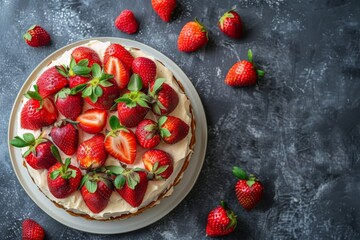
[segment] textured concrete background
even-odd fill
[[[217,205],[220,200],[225,199],[237,214],[239,223],[236,232],[224,239],[360,239],[360,123],[360,25],[360,2],[356,0],[305,0],[293,1],[279,0],[209,1],[179,0],[173,21],[168,24],[161,21],[151,9],[150,0],[136,1],[116,1],[74,0],[61,2],[56,0],[38,1],[2,0],[0,4],[0,74],[1,132],[0,159],[3,164],[0,168],[0,202],[2,206],[0,226],[0,239],[20,239],[22,219],[31,217],[45,227],[48,239],[206,239],[204,230],[208,211]],[[61,47],[78,40],[100,36],[123,37],[139,41],[157,49],[169,57],[183,69],[197,89],[205,107],[209,128],[208,150],[202,172],[194,188],[182,203],[163,219],[139,231],[113,236],[88,234],[63,226],[38,208],[21,188],[12,168],[7,148],[7,129],[11,108],[17,94],[25,79],[43,58]],[[236,180],[231,173],[232,165],[238,165],[258,175],[265,185],[266,197],[254,211],[246,212],[237,203],[233,189]],[[229,68],[239,59],[244,59],[249,48],[253,50],[255,60],[268,74],[257,86],[241,89],[229,88],[222,82]],[[210,41],[207,47],[195,53],[187,54],[177,51],[176,42],[178,34],[183,25],[197,16],[210,30]],[[244,38],[239,41],[231,40],[220,33],[216,25],[219,15],[236,4],[246,29]],[[22,41],[22,33],[35,22],[41,25],[52,35],[52,45],[42,48],[30,48]],[[121,10],[126,8],[133,10],[140,23],[140,31],[134,35],[127,35],[120,32],[113,26],[113,21]]]

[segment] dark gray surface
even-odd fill
[[[225,1],[212,0],[196,1],[180,0],[175,15],[175,20],[168,24],[161,21],[151,9],[150,1],[63,1],[36,1],[4,0],[0,3],[0,77],[1,81],[0,96],[1,109],[0,120],[1,141],[0,158],[3,164],[0,168],[0,202],[2,206],[0,228],[0,239],[20,239],[22,220],[29,217],[34,219],[44,226],[48,239],[205,239],[205,225],[208,211],[217,205],[220,200],[225,199],[238,215],[238,229],[228,239],[360,239],[360,163],[359,159],[360,129],[360,76],[360,2],[356,0],[348,1],[334,0],[304,1],[267,0]],[[78,40],[100,36],[123,37],[139,41],[157,49],[169,57],[183,69],[195,86],[203,102],[206,111],[209,128],[208,150],[202,172],[194,188],[182,203],[163,219],[139,231],[113,236],[88,234],[63,226],[38,208],[22,189],[13,171],[7,148],[7,130],[10,111],[17,94],[27,76],[43,58],[61,47]],[[237,203],[233,188],[236,181],[230,172],[232,165],[238,165],[258,175],[265,185],[266,195],[260,205],[251,212],[244,211]],[[227,71],[237,60],[245,58],[249,47],[253,50],[255,60],[268,74],[257,86],[243,89],[231,88],[222,83]],[[176,45],[177,37],[181,27],[196,16],[210,29],[210,41],[207,47],[197,53],[187,54],[178,52]],[[244,38],[239,41],[231,40],[220,33],[216,25],[219,15],[236,4],[243,19],[246,30]],[[22,41],[22,35],[28,27],[35,23],[42,25],[52,35],[52,45],[41,48],[30,48]],[[140,22],[140,32],[134,35],[120,33],[112,24],[121,9],[132,9]]]

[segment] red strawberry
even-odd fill
[[[236,216],[233,211],[229,210],[224,202],[222,201],[220,206],[217,207],[211,211],[208,215],[206,229],[206,235],[210,237],[214,237],[227,235],[234,231],[237,225],[237,221]]]
[[[147,58],[143,57],[136,57],[132,64],[132,71],[140,76],[142,83],[144,89],[148,89],[150,83],[154,82],[156,77],[156,66],[155,62]]]
[[[160,134],[164,142],[169,144],[173,144],[178,142],[187,136],[187,135],[189,131],[189,127],[185,122],[178,118],[173,116],[163,116],[159,118],[158,125],[160,130]]]
[[[37,130],[43,127],[48,126],[54,123],[57,119],[58,113],[53,103],[50,99],[46,98],[42,98],[38,92],[38,88],[35,84],[34,87],[35,91],[29,91],[24,95],[29,99],[25,104],[21,111],[20,122],[22,128],[27,129],[33,130]]]
[[[87,82],[91,80],[91,78],[89,77],[84,76],[80,76],[76,75],[77,76],[69,77],[68,79],[69,83],[69,87],[72,88],[73,88],[81,84],[87,83]]]
[[[136,156],[137,147],[136,142],[136,137],[132,131],[120,125],[119,119],[115,116],[111,116],[109,123],[112,130],[106,135],[105,142],[105,148],[110,155],[117,159],[121,162],[128,164],[133,164],[135,160]]]
[[[85,169],[96,169],[102,167],[104,164],[108,155],[107,151],[105,149],[104,142],[105,138],[103,134],[99,133],[87,140],[80,144],[77,150],[77,159],[79,163],[80,168]]]
[[[166,179],[172,174],[173,170],[173,160],[171,156],[166,152],[158,149],[153,149],[146,151],[142,157],[142,159],[143,163],[146,169],[147,170],[151,172],[155,175],[155,179],[159,180]]]
[[[235,187],[236,195],[239,202],[246,210],[250,210],[254,208],[256,205],[261,199],[263,194],[264,188],[260,181],[257,179],[252,175],[248,176],[246,172],[243,170],[237,167],[233,167],[233,174],[239,179]]]
[[[100,59],[98,55],[93,49],[86,47],[81,46],[76,48],[75,48],[71,54],[74,59],[76,63],[78,63],[82,60],[88,60],[88,64],[87,66],[91,68],[94,63],[96,63],[101,66],[102,64]]]
[[[91,68],[92,72],[92,79],[86,83],[78,85],[71,90],[71,93],[74,94],[82,92],[82,97],[86,99],[84,100],[92,106],[97,108],[109,110],[114,104],[114,100],[119,97],[120,91],[114,79],[113,80],[113,75],[105,73],[96,62]]]
[[[25,219],[22,224],[22,240],[41,240],[45,238],[45,232],[42,226],[38,224],[38,223],[31,219]]]
[[[41,136],[39,136],[36,140],[33,134],[29,133],[25,133],[22,138],[18,136],[11,140],[10,144],[18,148],[29,147],[29,148],[23,155],[28,165],[35,169],[48,169],[57,162],[56,158],[53,155],[50,147],[54,145],[49,141]]]
[[[88,207],[93,213],[98,213],[104,210],[108,204],[110,198],[113,191],[113,186],[109,178],[106,174],[102,173],[97,173],[91,172],[84,176],[81,182],[80,191],[85,203]]]
[[[154,82],[150,84],[150,88],[149,95],[153,100],[152,110],[155,114],[160,115],[167,115],[173,111],[176,107],[178,105],[179,99],[177,94],[168,84],[164,83],[165,79],[163,78],[159,78]]]
[[[161,139],[157,124],[155,121],[148,119],[143,119],[138,125],[135,132],[136,137],[138,142],[141,147],[148,149],[154,148],[155,147],[160,143]]]
[[[225,79],[225,83],[230,86],[237,87],[241,87],[255,85],[257,80],[257,76],[262,77],[265,75],[265,72],[256,68],[253,63],[252,60],[252,53],[250,49],[248,52],[248,61],[246,60],[240,61],[234,64],[229,71]]]
[[[51,38],[47,31],[40,26],[38,25],[32,25],[23,36],[26,42],[29,46],[36,47],[44,46],[49,44],[51,40]]]
[[[82,174],[79,168],[75,167],[76,166],[71,165],[71,159],[69,158],[66,159],[64,164],[56,147],[52,145],[51,150],[58,162],[49,169],[47,176],[47,183],[50,191],[54,197],[59,198],[65,198],[75,192],[79,186],[82,178]]]
[[[204,26],[195,18],[195,21],[188,22],[182,29],[179,35],[178,40],[178,48],[180,51],[187,52],[191,52],[196,51],[206,45],[208,41],[208,33]]]
[[[241,37],[242,33],[242,22],[240,17],[237,12],[235,12],[233,8],[232,10],[225,12],[221,18],[219,19],[218,26],[223,33],[232,38],[238,39]]]
[[[154,10],[159,16],[163,21],[168,22],[170,21],[171,15],[176,6],[176,0],[152,0],[151,2]]]
[[[83,106],[83,100],[81,96],[82,95],[77,94],[75,95],[71,95],[71,90],[68,88],[64,88],[58,92],[55,96],[55,105],[59,112],[67,118],[71,120],[76,120],[77,117],[81,114]]]
[[[117,175],[114,181],[114,185],[116,190],[125,201],[135,208],[139,206],[142,202],[146,192],[148,184],[147,174],[144,170],[139,168],[129,169],[125,169],[120,166],[106,166],[105,168],[111,173]]]
[[[112,56],[117,58],[123,63],[124,63],[129,72],[130,70],[131,72],[132,63],[134,59],[134,58],[130,53],[129,51],[125,49],[122,45],[114,43],[113,43],[109,45],[105,51],[104,58],[104,63],[106,63],[109,57]]]
[[[54,143],[66,154],[71,156],[72,155],[76,153],[78,145],[78,141],[79,137],[78,131],[71,123],[67,122],[64,120],[59,120],[50,131],[50,135]]]
[[[76,121],[79,122],[79,127],[83,130],[88,133],[92,133],[93,134],[101,132],[104,127],[105,127],[107,119],[107,111],[102,109],[89,109],[77,117]]]
[[[143,119],[147,113],[149,109],[148,103],[149,99],[148,96],[139,90],[142,88],[142,82],[137,74],[133,74],[129,83],[128,88],[130,92],[125,93],[124,95],[114,101],[118,103],[117,107],[119,120],[121,124],[129,128],[137,126]]]
[[[139,25],[132,11],[128,10],[123,10],[116,19],[115,21],[115,25],[119,30],[128,34],[132,34],[136,32],[137,32]]]
[[[68,85],[68,81],[66,77],[60,73],[58,69],[62,69],[62,67],[55,67],[55,66],[46,70],[41,74],[36,82],[37,85],[39,90],[39,94],[44,98],[45,98],[52,94],[56,93],[66,86]]]
[[[111,56],[110,56],[105,63],[104,67],[104,71],[109,74],[111,74],[113,75],[118,87],[121,89],[124,89],[128,85],[130,76],[129,77],[129,72],[126,66],[122,61],[115,57]]]
[[[89,65],[89,63],[88,59],[79,60],[77,64],[75,60],[72,56],[71,59],[69,66],[63,66],[62,68],[58,67],[57,68],[58,72],[62,75],[68,78],[69,83],[69,87],[72,88],[78,85],[85,83],[87,83],[90,79],[91,68],[87,66]]]

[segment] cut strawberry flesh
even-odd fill
[[[104,69],[105,72],[113,75],[116,82],[120,89],[124,89],[128,85],[129,79],[129,73],[124,63],[116,57],[110,56],[105,64]]]
[[[80,128],[89,133],[97,133],[101,131],[104,127],[106,123],[107,116],[107,112],[106,110],[98,109],[89,109],[82,114],[76,119],[79,123]]]
[[[120,131],[117,136],[113,137],[114,136],[108,136],[105,141],[105,147],[108,152],[114,157],[120,161],[128,164],[132,164],[135,160],[136,154],[136,140],[135,135],[131,132],[130,132]]]

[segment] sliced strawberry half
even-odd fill
[[[105,148],[110,155],[117,159],[121,162],[128,164],[134,163],[136,156],[137,147],[135,134],[130,130],[125,127],[120,125],[119,119],[115,116],[112,116],[109,121],[112,130],[107,134],[105,141]]]
[[[107,48],[104,55],[104,60],[105,64],[107,62],[109,57],[112,56],[116,57],[117,58],[123,62],[128,70],[131,71],[132,63],[134,59],[134,58],[130,53],[129,51],[125,49],[122,45],[114,43],[112,44],[110,44]]]
[[[101,132],[102,130],[106,124],[107,115],[107,111],[102,109],[88,109],[82,114],[77,117],[76,121],[79,122],[79,127],[83,130],[88,133],[92,133],[93,134]]]
[[[109,74],[112,74],[119,88],[122,89],[126,88],[126,87],[129,82],[130,75],[124,63],[116,57],[110,56],[106,62],[105,63],[104,67],[104,71]]]

